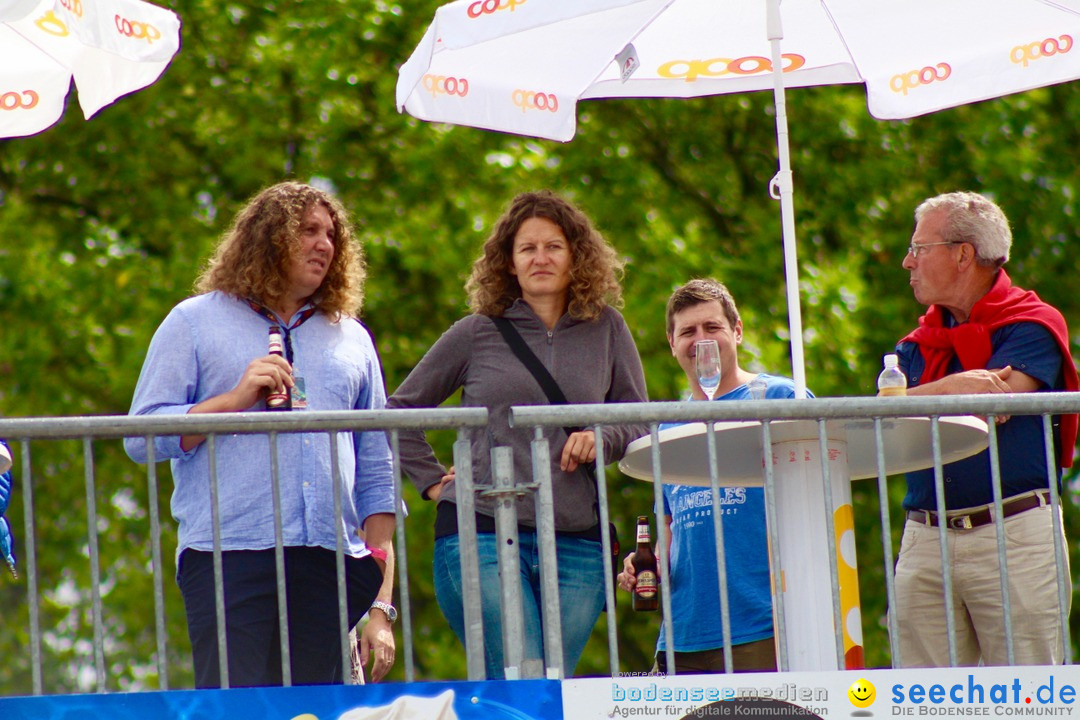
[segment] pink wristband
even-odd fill
[[[371,556],[378,560],[382,561],[383,563],[387,563],[387,558],[388,556],[387,551],[380,548],[369,547],[368,549]]]

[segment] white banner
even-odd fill
[[[812,672],[660,676],[638,675],[568,680],[563,683],[564,719],[574,720],[646,717],[679,719],[684,718],[809,717],[832,718],[942,718],[978,716],[990,718],[1045,716],[1078,717],[1076,687],[1080,682],[1080,674],[1075,667],[1033,666],[1027,667],[962,668]]]

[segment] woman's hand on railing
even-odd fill
[[[456,475],[455,467],[451,466],[445,475],[441,478],[440,482],[430,487],[426,490],[426,495],[427,499],[436,502],[440,499],[444,487],[451,481],[455,479]]]
[[[560,461],[560,468],[565,472],[574,472],[580,464],[594,461],[596,457],[595,444],[595,432],[591,430],[586,430],[572,433],[564,445]]]

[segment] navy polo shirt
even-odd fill
[[[1023,322],[1000,328],[991,334],[992,355],[986,366],[989,370],[1009,366],[1032,377],[1041,383],[1040,392],[1063,389],[1062,356],[1056,340],[1046,328],[1035,322]],[[1006,422],[997,426],[997,433],[1003,498],[1048,487],[1042,416],[1013,416]],[[946,509],[966,508],[993,502],[989,448],[971,457],[943,466]],[[933,468],[907,474],[907,494],[902,505],[907,509],[936,510]],[[909,388],[918,386],[926,365],[917,344],[903,341],[897,347],[900,367],[907,377]],[[1054,458],[1060,443],[1060,417],[1053,416]],[[955,356],[947,369],[950,374],[964,371],[960,361]],[[1060,481],[1060,469],[1056,467],[1055,472]]]

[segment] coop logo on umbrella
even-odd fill
[[[24,109],[28,110],[33,108],[38,104],[39,96],[35,91],[30,90],[26,90],[21,92],[12,91],[0,93],[0,110],[5,111]]]
[[[735,59],[717,58],[706,60],[672,60],[660,66],[656,72],[662,77],[677,79],[681,78],[688,82],[693,82],[700,77],[712,78],[727,75],[751,75],[773,71],[771,59],[759,56],[747,56]],[[783,72],[791,72],[805,65],[805,58],[797,54],[782,54]]]
[[[69,31],[65,23],[56,16],[54,11],[50,9],[35,21],[35,25],[40,29],[45,32],[58,37],[64,37],[69,35]]]
[[[1047,38],[1041,41],[1037,41],[1022,45],[1015,46],[1010,53],[1010,60],[1015,64],[1021,64],[1026,68],[1031,61],[1050,56],[1067,53],[1073,48],[1073,38],[1069,35],[1063,35],[1056,38]]]
[[[919,87],[946,80],[950,77],[952,70],[949,64],[943,62],[933,66],[927,66],[919,70],[913,70],[895,75],[890,79],[890,88],[895,92],[907,95],[909,91]]]
[[[468,94],[469,84],[467,78],[460,78],[438,75],[426,74],[423,78],[423,84],[425,89],[433,96],[437,96],[443,94],[464,97]]]
[[[512,101],[515,106],[520,108],[523,113],[532,110],[545,110],[555,113],[558,109],[558,101],[557,96],[551,93],[536,92],[531,90],[515,89],[512,94]]]
[[[526,0],[478,0],[468,6],[467,13],[470,18],[478,18],[482,15],[494,13],[501,10],[506,10],[515,11],[517,6],[525,4]]]
[[[118,31],[122,36],[138,39],[145,39],[149,44],[161,38],[161,32],[153,24],[126,19],[117,14],[115,17],[115,24]]]
[[[60,5],[74,15],[80,18],[83,16],[83,6],[81,0],[61,0]]]

